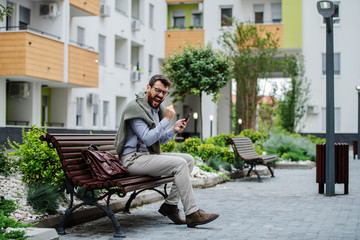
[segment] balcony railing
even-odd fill
[[[6,27],[0,27],[0,32],[12,32],[23,31],[27,31],[41,35],[45,35],[44,36],[53,38],[59,40],[62,38],[58,36],[53,34],[48,33],[44,31],[29,27],[30,26],[8,26]]]

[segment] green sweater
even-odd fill
[[[148,103],[144,92],[140,92],[139,94],[136,94],[136,99],[132,100],[128,104],[125,108],[122,114],[120,124],[115,140],[115,145],[116,151],[120,157],[122,152],[123,152],[126,141],[127,136],[126,131],[126,122],[129,120],[139,118],[144,120],[150,129],[157,127],[153,119],[150,107]],[[149,152],[152,154],[158,154],[161,152],[160,147],[160,141],[156,141],[153,145],[147,147]],[[159,117],[160,120],[165,117],[165,111],[164,107],[160,104]]]

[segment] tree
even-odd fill
[[[302,126],[300,126],[301,120],[304,116],[306,111],[306,106],[309,99],[309,83],[304,76],[304,69],[303,56],[297,56],[299,57],[291,56],[286,56],[283,60],[283,75],[291,78],[290,83],[290,87],[284,93],[284,99],[279,103],[278,114],[278,120],[280,127],[291,133],[295,133],[297,129],[300,130]]]
[[[165,60],[163,69],[168,78],[172,81],[173,85],[172,86],[171,96],[174,102],[184,102],[186,94],[193,94],[199,96],[200,104],[200,136],[202,136],[202,109],[201,105],[202,101],[202,94],[205,93],[213,96],[212,101],[216,103],[220,96],[220,89],[225,86],[232,77],[232,63],[229,57],[219,50],[214,50],[210,44],[203,46],[193,46],[189,44],[185,44],[180,52],[175,52]]]
[[[13,6],[11,5],[9,5],[6,7],[1,4],[0,5],[0,22],[3,22],[4,21],[4,17],[10,15],[11,15],[11,14],[13,10]]]
[[[255,129],[256,111],[258,100],[258,90],[257,79],[268,77],[275,68],[277,62],[273,59],[278,53],[278,39],[270,32],[266,32],[264,28],[255,26],[250,24],[246,24],[235,21],[235,30],[225,30],[219,39],[219,43],[223,45],[228,51],[234,62],[234,74],[237,84],[236,115],[236,119],[242,118],[243,122],[242,123],[244,128],[249,129]]]

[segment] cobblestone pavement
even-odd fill
[[[194,189],[198,206],[205,211],[220,213],[220,217],[211,223],[193,228],[188,228],[184,225],[171,224],[169,220],[160,215],[157,211],[162,202],[156,202],[133,209],[131,215],[117,214],[116,215],[128,239],[149,240],[190,239],[188,240],[222,239],[226,240],[233,239],[360,239],[360,160],[349,159],[350,166],[349,195],[343,195],[344,184],[336,184],[336,195],[331,197],[318,194],[318,186],[316,182],[316,169],[275,169],[275,178],[263,177],[263,182],[259,183],[255,177],[245,178],[219,185],[215,187],[206,189]],[[60,240],[95,239],[100,240],[111,239],[114,231],[111,221],[107,217],[92,222],[67,229],[67,235],[60,236]]]

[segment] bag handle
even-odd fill
[[[92,149],[98,151],[98,147],[97,149],[96,145],[90,144],[88,148],[88,149]]]

